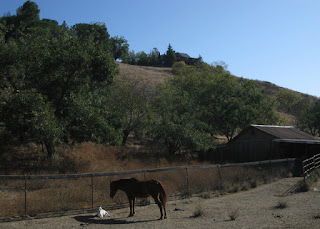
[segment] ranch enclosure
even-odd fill
[[[88,212],[80,214],[30,220],[23,220],[12,222],[4,222],[0,223],[0,227],[8,229],[24,228],[43,229],[54,229],[77,228],[99,229],[112,228],[120,229],[133,228],[147,229],[154,228],[181,228],[185,229],[204,228],[234,229],[245,228],[282,228],[284,229],[319,228],[320,220],[320,192],[315,190],[320,190],[320,182],[315,184],[309,192],[289,193],[287,192],[301,180],[301,177],[283,178],[247,191],[242,191],[237,193],[222,195],[217,193],[210,196],[196,196],[186,199],[169,201],[167,207],[169,217],[165,220],[158,220],[159,210],[155,204],[137,207],[135,217],[128,217],[129,208],[112,210],[108,211],[111,217],[105,217],[101,219],[95,216],[96,212],[92,213]],[[235,220],[230,220],[230,214],[236,210],[238,214]],[[202,215],[195,218],[195,211],[198,209],[202,210]],[[286,208],[281,208],[277,207],[279,203],[286,203]]]
[[[66,214],[71,211],[75,213],[95,211],[97,207],[101,206],[107,210],[120,208],[128,206],[127,198],[123,192],[119,191],[112,200],[109,195],[110,191],[109,188],[110,182],[117,179],[134,177],[141,180],[152,178],[160,180],[166,188],[170,200],[175,200],[189,197],[193,194],[217,192],[223,193],[234,192],[251,189],[275,179],[290,176],[295,168],[295,159],[283,159],[277,160],[234,164],[179,167],[119,172],[87,174],[63,175],[34,175],[17,176],[13,175],[9,176],[3,175],[0,176],[0,217],[4,220],[10,220],[10,217],[27,216],[38,218],[54,216]],[[150,199],[138,199],[137,205],[143,205],[150,204]]]

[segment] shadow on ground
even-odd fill
[[[109,218],[101,219],[95,216],[90,215],[87,215],[83,216],[76,216],[73,218],[79,222],[87,224],[111,224],[109,225],[118,224],[127,224],[142,223],[156,221],[158,220],[146,220],[134,221],[130,221],[124,220],[120,218],[115,218],[111,219]]]

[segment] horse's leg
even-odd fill
[[[166,198],[164,198],[160,193],[159,195],[160,201],[162,205],[164,213],[164,219],[168,218],[167,217],[166,210]]]
[[[155,201],[155,202],[158,206],[160,210],[161,216],[160,215],[160,220],[164,219],[163,218],[163,215],[162,204],[159,198],[159,194],[153,194],[152,196]]]
[[[133,198],[131,197],[127,197],[129,198],[130,212],[129,217],[132,217],[133,215]]]
[[[136,197],[133,197],[132,204],[133,202],[132,211],[132,217],[135,213],[135,205]]]

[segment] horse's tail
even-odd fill
[[[167,194],[165,189],[162,183],[160,182],[159,181],[161,189],[160,190],[160,194],[159,196],[160,200],[165,208],[166,205],[167,199]]]

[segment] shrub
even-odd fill
[[[310,189],[311,183],[309,181],[305,180],[304,179],[301,183],[300,181],[299,187],[299,191],[302,192],[308,192]]]
[[[230,220],[236,220],[238,218],[239,214],[239,209],[237,209],[229,213],[229,216]]]
[[[198,205],[193,214],[194,219],[195,218],[199,217],[203,217],[205,214],[205,213],[202,207],[200,206],[202,205]]]
[[[240,189],[239,185],[235,184],[230,190],[230,193],[235,193],[239,192],[239,188]]]
[[[251,188],[256,188],[257,186],[258,185],[256,180],[253,180],[253,182],[252,180],[250,184]]]
[[[206,199],[210,199],[212,197],[212,193],[209,191],[207,191],[202,194],[202,198]]]
[[[277,206],[276,207],[276,208],[283,209],[288,207],[288,205],[286,201],[279,201]]]

